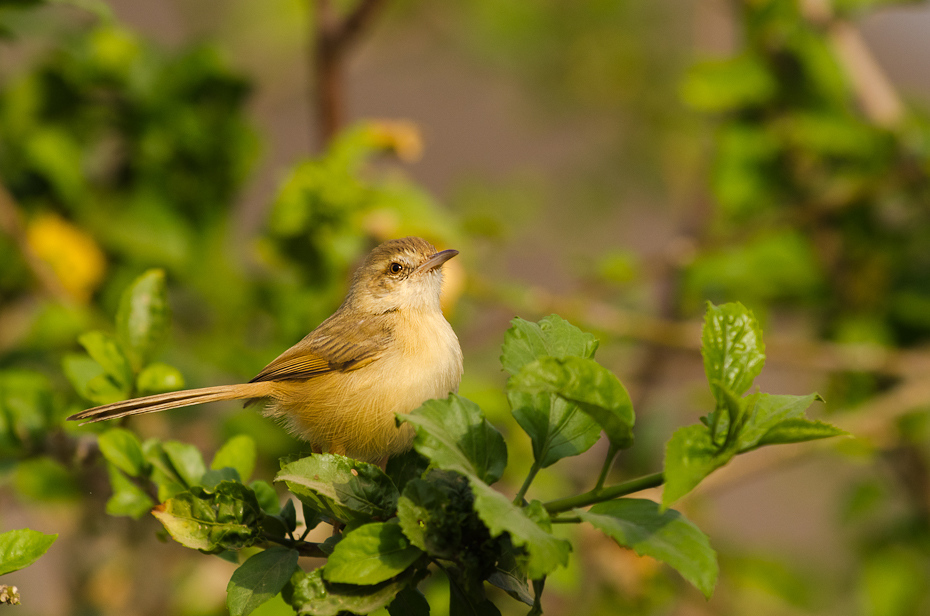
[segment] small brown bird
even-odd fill
[[[364,461],[381,461],[410,447],[414,431],[409,424],[396,425],[394,413],[408,413],[430,399],[443,397],[457,390],[463,370],[463,357],[456,335],[442,314],[440,303],[443,264],[459,253],[454,250],[437,251],[428,241],[415,237],[387,241],[374,249],[356,271],[349,292],[338,310],[299,342],[275,359],[248,383],[178,391],[129,400],[92,408],[68,417],[88,423],[222,400],[268,401],[264,414],[280,419],[292,433],[311,444],[314,450],[341,454]]]

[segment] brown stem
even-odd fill
[[[313,67],[313,77],[316,88],[315,97],[315,118],[319,129],[318,148],[322,152],[346,122],[345,81],[345,58],[366,28],[372,23],[379,10],[384,6],[387,0],[361,0],[349,14],[340,20],[329,0],[317,0],[317,11]]]

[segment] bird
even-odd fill
[[[159,394],[102,405],[72,415],[67,419],[88,423],[224,400],[245,400],[247,405],[265,401],[264,414],[280,421],[296,437],[309,443],[314,452],[339,454],[366,462],[385,463],[389,457],[410,449],[415,434],[409,423],[397,423],[396,414],[410,413],[429,399],[443,398],[457,391],[463,372],[463,356],[457,336],[443,314],[440,304],[443,264],[458,254],[458,250],[439,250],[419,236],[388,240],[373,249],[354,273],[347,295],[337,310],[301,340],[272,361],[248,383],[207,387]]]

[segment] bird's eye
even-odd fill
[[[392,263],[391,262],[390,269],[391,273],[396,274],[400,273],[403,269],[402,265],[396,262]]]

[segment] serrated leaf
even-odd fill
[[[245,561],[233,574],[227,587],[227,608],[232,616],[246,616],[279,593],[288,582],[297,568],[299,553],[295,550],[279,546],[274,546],[255,554]]]
[[[179,370],[167,364],[159,362],[155,362],[146,366],[139,374],[136,380],[136,388],[139,395],[151,395],[184,389],[185,383],[183,376]]]
[[[523,366],[520,371],[509,380],[507,388],[532,394],[551,394],[576,405],[595,420],[605,432],[612,445],[618,449],[629,447],[633,439],[632,429],[635,419],[631,400],[625,388],[615,375],[592,359],[571,356],[561,358],[545,356]]]
[[[736,447],[732,446],[722,449],[712,441],[709,429],[703,425],[692,425],[679,428],[666,445],[664,475],[665,483],[662,500],[662,507],[666,508],[693,489],[709,474],[727,463],[736,453]]]
[[[582,331],[557,315],[553,314],[544,318],[537,323],[530,322],[518,317],[512,320],[510,329],[506,332],[502,350],[501,362],[504,369],[512,375],[518,373],[524,365],[544,356],[564,357],[573,356],[593,358],[599,343],[593,335]]]
[[[254,493],[247,486],[233,482],[222,482],[213,491],[197,486],[179,494],[159,505],[153,512],[169,533],[176,541],[187,547],[213,553],[229,549],[239,549],[253,544],[260,535],[263,514]]]
[[[126,477],[123,472],[111,464],[108,464],[108,473],[113,494],[106,502],[106,514],[117,516],[127,516],[138,519],[150,511],[155,505],[154,501],[138,486]]]
[[[678,512],[670,509],[661,512],[658,504],[648,500],[623,498],[597,504],[587,511],[576,509],[574,513],[612,538],[620,545],[632,549],[641,556],[650,556],[671,566],[709,598],[714,589],[719,571],[715,552],[710,546],[707,536]]]
[[[161,446],[177,475],[188,488],[199,484],[206,470],[200,451],[193,445],[176,441],[164,441]]]
[[[824,422],[811,420],[804,418],[795,418],[785,420],[771,428],[756,442],[756,448],[768,445],[796,443],[838,436],[849,435],[846,431]]]
[[[401,590],[413,584],[417,579],[417,572],[409,568],[393,580],[374,585],[336,584],[325,581],[322,576],[322,567],[308,574],[298,569],[283,593],[285,601],[300,615],[325,616],[336,616],[345,612],[355,614],[368,614],[389,604]]]
[[[527,574],[529,578],[538,579],[559,567],[567,564],[571,546],[568,541],[554,536],[535,521],[521,508],[516,506],[502,494],[475,478],[469,478],[475,498],[474,509],[495,538],[507,531],[514,546],[523,547],[527,552]]]
[[[387,519],[391,517],[396,507],[398,493],[392,482],[377,466],[334,454],[314,454],[283,466],[274,481],[284,481],[291,492],[313,509],[327,512],[337,519],[348,522],[355,521],[366,522],[374,518]]]
[[[419,559],[423,552],[409,541],[398,524],[378,522],[364,525],[345,534],[343,538],[336,546],[323,569],[324,580],[335,583],[348,583],[366,585],[377,584],[388,580],[401,573]]]
[[[821,399],[818,394],[810,394],[805,396],[783,395],[757,393],[750,396],[746,400],[751,400],[752,412],[738,436],[738,447],[740,452],[748,451],[761,446],[759,443],[763,436],[784,422],[797,419],[803,419],[805,411],[814,402]]]
[[[148,362],[151,354],[164,337],[168,329],[169,319],[166,278],[163,270],[153,269],[147,271],[133,281],[121,297],[116,318],[117,337],[126,353],[134,369],[138,370]]]
[[[508,390],[507,395],[513,416],[521,427],[531,438],[534,458],[543,469],[563,458],[578,455],[590,449],[601,437],[601,427],[591,416],[585,413],[576,405],[549,394],[530,394],[518,391]]]
[[[486,420],[482,411],[476,404],[455,394],[443,400],[429,400],[422,406],[408,415],[398,416],[404,421],[411,423],[416,431],[414,448],[440,468],[479,478],[486,483],[493,483],[499,479],[507,464],[507,450],[502,434]]]
[[[255,441],[252,437],[243,434],[232,437],[217,451],[211,463],[211,469],[217,470],[226,467],[235,469],[238,473],[240,480],[244,482],[248,481],[254,469],[257,452]]]
[[[25,568],[34,562],[45,553],[57,538],[57,534],[49,535],[29,529],[18,529],[0,533],[0,575],[2,575]]]
[[[98,437],[98,447],[106,460],[130,476],[137,477],[143,474],[147,466],[140,441],[134,433],[121,428],[112,428]]]
[[[103,369],[106,375],[110,377],[121,391],[129,392],[133,386],[134,376],[132,366],[120,347],[115,338],[101,331],[91,331],[79,336],[78,341],[92,359],[96,361]]]
[[[761,329],[749,310],[738,303],[729,303],[719,306],[709,304],[702,333],[702,353],[706,377],[716,398],[722,407],[724,400],[720,388],[725,388],[739,396],[746,392],[763,368],[765,357]]]

